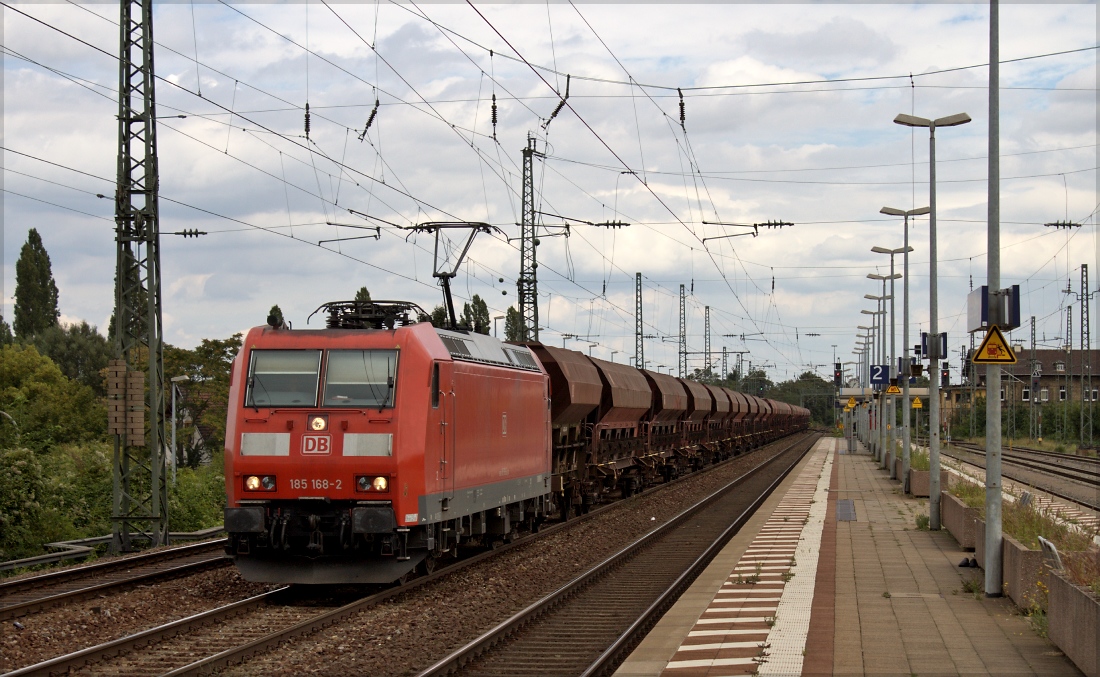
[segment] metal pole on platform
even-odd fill
[[[879,213],[903,217],[904,234],[903,247],[903,352],[902,367],[899,371],[899,376],[902,380],[903,399],[902,422],[902,471],[903,493],[907,493],[909,489],[908,482],[911,457],[911,429],[910,425],[911,411],[911,402],[909,385],[910,377],[909,330],[909,253],[914,249],[909,246],[908,223],[910,216],[923,215],[930,213],[930,207],[923,207],[907,211],[884,206]]]
[[[1001,367],[991,363],[987,368],[986,498],[985,563],[985,593],[987,597],[1002,597],[1002,517],[1001,442],[1001,405],[999,396],[1001,380]],[[990,307],[999,300],[1000,280],[999,193],[999,13],[998,0],[990,0],[989,128],[988,133],[988,194],[987,219],[988,285]]]
[[[938,373],[939,363],[946,355],[940,355],[941,340],[938,331],[937,243],[936,230],[936,184],[935,129],[941,127],[956,126],[970,122],[971,118],[965,112],[933,120],[900,113],[894,121],[899,124],[911,127],[928,127],[930,134],[930,217],[929,221],[930,261],[930,327],[928,345],[931,363],[929,397],[929,447],[930,469],[929,526],[930,530],[939,530],[941,525],[939,508],[940,492],[940,460],[939,456],[940,428],[939,416],[940,410]],[[992,399],[997,400],[999,394],[999,389],[991,392],[995,394]]]

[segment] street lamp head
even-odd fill
[[[937,127],[943,127],[956,126],[968,123],[972,121],[969,115],[964,112],[936,119],[933,124]]]
[[[183,375],[170,378],[170,382],[175,383],[185,382],[191,380],[189,375]]]
[[[905,114],[900,114],[895,117],[894,122],[905,126],[914,127],[923,127],[930,128],[956,126],[970,122],[971,118],[965,113],[960,113],[932,120]]]
[[[926,215],[930,213],[930,207],[927,206],[907,211],[890,207],[883,207],[880,211],[880,213],[888,215],[908,217],[909,216]]]
[[[894,122],[901,125],[912,127],[930,127],[933,125],[933,121],[926,118],[923,118],[906,114],[900,114],[895,117]]]
[[[886,248],[878,246],[875,246],[870,250],[875,253],[880,253],[893,255],[903,253],[907,251],[911,252],[915,250],[911,247],[901,247],[893,249]]]

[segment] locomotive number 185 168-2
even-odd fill
[[[333,489],[338,490],[342,488],[342,479],[333,480],[325,479],[290,479],[290,489]]]

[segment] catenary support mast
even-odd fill
[[[536,250],[538,243],[535,233],[535,213],[533,179],[533,157],[543,155],[536,151],[536,139],[529,133],[526,147],[522,150],[523,164],[522,214],[521,219],[521,265],[519,277],[517,281],[518,301],[521,324],[522,341],[539,341],[537,289],[537,261]]]
[[[113,461],[112,546],[115,551],[130,551],[137,537],[156,545],[168,542],[167,487],[165,472],[165,423],[158,200],[159,181],[156,140],[153,49],[153,0],[122,1],[121,8],[120,62],[116,206],[116,297],[113,329],[116,359],[111,368],[109,430],[115,434]]]

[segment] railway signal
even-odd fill
[[[840,388],[842,384],[842,367],[841,363],[834,363],[834,385],[836,388]]]

